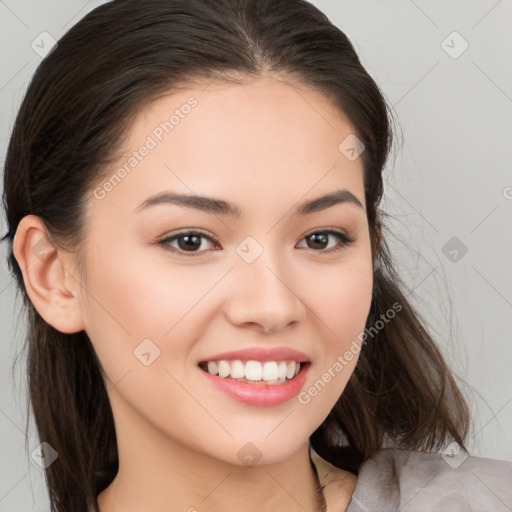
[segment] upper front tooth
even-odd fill
[[[263,380],[269,381],[278,379],[278,367],[276,362],[274,361],[268,361],[270,362],[265,362],[263,366]]]
[[[257,381],[262,379],[263,375],[262,365],[259,361],[249,360],[245,366],[245,379],[250,380]]]
[[[233,378],[243,378],[245,375],[245,366],[240,360],[236,360],[231,363],[231,375],[229,375]]]

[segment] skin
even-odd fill
[[[356,366],[357,355],[305,406],[295,398],[275,407],[260,407],[241,403],[211,386],[196,363],[218,353],[239,348],[288,346],[307,353],[312,363],[303,390],[307,390],[351,345],[363,329],[370,308],[373,273],[361,158],[350,162],[338,149],[338,144],[355,131],[345,117],[321,93],[271,75],[239,84],[223,83],[202,84],[165,96],[143,109],[132,124],[124,156],[105,174],[109,178],[168,116],[193,96],[199,104],[116,186],[102,200],[90,195],[86,219],[88,236],[83,250],[86,280],[80,283],[73,255],[51,244],[44,234],[42,221],[33,215],[23,218],[14,241],[15,255],[22,269],[29,296],[42,317],[57,329],[69,333],[85,330],[92,342],[103,368],[115,420],[121,467],[113,483],[99,497],[101,512],[153,510],[226,511],[315,510],[315,476],[309,461],[308,438],[328,415]],[[236,203],[243,214],[238,219],[173,205],[161,205],[134,211],[146,198],[165,190],[209,196]],[[292,215],[297,204],[339,189],[349,190],[363,206],[347,202],[304,216]],[[207,233],[195,255],[180,250],[179,239],[159,247],[156,242],[188,227]],[[328,511],[345,510],[355,485],[356,476],[338,470],[343,485],[328,497]],[[324,252],[341,244],[338,238],[332,235],[324,245],[315,245],[306,235],[329,228],[345,231],[356,240],[332,253]],[[234,250],[249,235],[263,247],[262,255],[249,264]],[[134,356],[134,350],[148,337],[161,353],[148,367]],[[250,441],[262,455],[256,466],[246,466],[236,454]],[[45,258],[37,257],[36,245],[39,251],[46,242]]]

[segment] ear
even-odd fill
[[[58,248],[48,235],[46,227],[41,218],[33,215],[28,215],[21,220],[18,226],[13,243],[13,253],[22,271],[25,288],[32,303],[42,318],[60,332],[71,334],[85,329],[79,302],[80,284],[71,273],[67,263],[69,254]]]

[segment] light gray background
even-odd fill
[[[475,455],[512,461],[512,385],[512,171],[512,72],[512,0],[314,0],[315,4],[352,39],[364,65],[380,85],[397,114],[404,139],[386,173],[386,198],[382,207],[394,217],[390,242],[398,260],[400,271],[408,286],[410,300],[417,306],[442,348],[473,407],[474,424],[470,440],[470,452]],[[12,362],[22,343],[24,331],[23,316],[5,261],[5,243],[0,248],[0,390],[0,511],[48,511],[42,470],[28,455],[38,444],[32,427],[27,452],[24,446],[25,400],[22,369],[11,372]],[[57,39],[90,10],[104,2],[80,0],[0,0],[0,152],[2,163],[15,116],[30,79],[41,58],[30,46],[45,31]],[[5,221],[2,215],[1,230],[5,233]],[[470,46],[459,56],[466,43]]]

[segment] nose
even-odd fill
[[[301,321],[305,315],[305,306],[299,296],[297,282],[290,274],[290,269],[278,264],[275,258],[263,257],[269,252],[265,252],[255,262],[248,263],[240,259],[235,264],[231,277],[233,284],[230,288],[226,311],[226,316],[232,324],[238,327],[250,327],[268,333],[278,331],[288,326]]]

